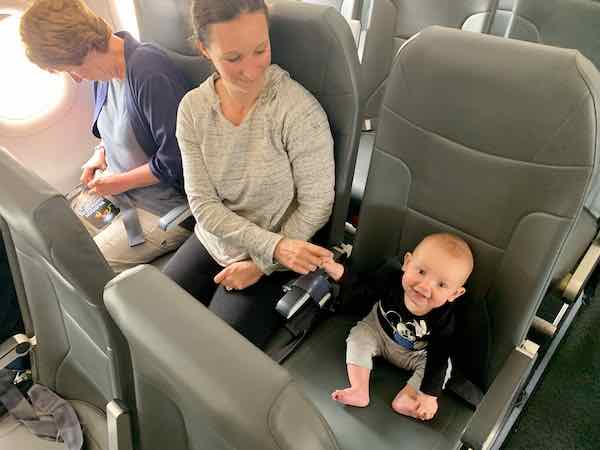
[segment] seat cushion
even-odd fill
[[[362,450],[368,448],[374,450],[402,449],[453,448],[472,414],[472,410],[466,403],[450,394],[443,394],[439,402],[439,409],[435,418],[429,422],[422,422],[396,414],[391,408],[391,402],[406,382],[410,373],[377,359],[371,377],[370,405],[365,408],[355,408],[341,405],[331,399],[330,395],[333,390],[348,386],[345,359],[345,340],[356,319],[348,316],[336,316],[323,323],[284,364],[298,382],[302,384],[307,394],[317,407],[332,429],[341,448],[345,450]]]
[[[54,442],[37,437],[28,431],[24,426],[20,424],[10,415],[5,415],[0,420],[0,449],[15,450],[66,450],[65,444],[58,442]]]
[[[88,403],[82,401],[72,400],[70,402],[77,414],[84,433],[84,450],[108,450],[108,434],[107,421],[105,413],[96,407]]]
[[[11,415],[5,415],[0,420],[0,449],[21,450],[66,450],[66,446],[62,443],[39,438],[31,433],[28,429],[19,423]],[[71,404],[74,408],[78,416],[84,432],[84,450],[108,450],[108,439],[106,419],[104,413],[95,407],[84,402],[78,401],[72,401]]]
[[[174,254],[174,252],[170,252],[160,256],[151,262],[150,264],[158,269],[162,271],[163,269],[172,257]]]

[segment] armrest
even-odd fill
[[[108,450],[133,450],[133,446],[131,426],[131,418],[128,410],[120,400],[113,400],[108,403],[106,408],[107,416],[108,440]]]
[[[192,215],[189,205],[185,204],[186,205],[181,205],[174,208],[159,219],[159,227],[164,231],[169,231],[181,223]]]
[[[487,449],[493,444],[503,422],[510,412],[510,408],[516,399],[537,357],[538,346],[529,340],[522,345],[514,349],[509,356],[475,412],[461,438],[462,443],[468,448],[477,449]]]
[[[209,310],[154,267],[143,265],[122,272],[105,286],[104,299],[109,312],[128,341],[137,387],[139,381],[143,389],[136,390],[137,414],[142,441],[153,442],[155,448],[193,447],[202,444],[207,448],[243,448],[247,450],[332,450],[338,448],[332,432],[323,418],[285,369],[278,365]]]
[[[566,287],[563,293],[563,298],[566,302],[571,303],[575,302],[598,263],[600,259],[600,231],[593,241],[573,274],[569,279]]]
[[[36,337],[29,338],[23,334],[17,334],[0,344],[0,368],[4,368],[17,359],[29,353],[36,344]]]

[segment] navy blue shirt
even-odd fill
[[[175,188],[180,192],[184,192],[183,173],[180,150],[175,136],[177,112],[180,101],[191,87],[183,74],[160,48],[148,43],[139,43],[128,32],[114,33],[124,40],[126,71],[126,108],[133,131],[140,146],[149,157],[149,166],[152,174],[162,182]],[[94,86],[95,107],[92,124],[92,132],[96,137],[101,138],[97,125],[98,118],[107,98],[108,82],[95,81]]]

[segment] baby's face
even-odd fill
[[[433,243],[421,243],[413,254],[407,253],[404,258],[402,284],[405,293],[404,297],[405,305],[410,312],[418,316],[422,316],[434,309],[454,300],[465,292],[463,285],[470,272],[469,264],[451,255],[443,248]]]

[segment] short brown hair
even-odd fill
[[[207,48],[209,44],[208,33],[210,25],[229,21],[234,19],[244,13],[250,13],[262,11],[268,19],[268,8],[264,0],[192,0],[191,13],[195,39],[199,40]]]
[[[25,46],[26,54],[30,61],[45,70],[51,70],[57,67],[67,65],[80,66],[87,54],[92,50],[103,52],[107,51],[112,29],[103,19],[92,12],[82,0],[35,0],[22,16],[20,26],[21,38]]]

